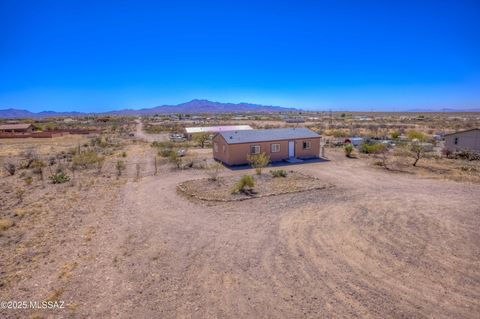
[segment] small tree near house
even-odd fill
[[[409,150],[411,155],[414,159],[414,163],[412,165],[415,167],[420,159],[424,157],[425,157],[425,152],[426,154],[425,148],[421,143],[417,142],[412,142],[409,147]]]
[[[377,144],[382,146],[379,146],[377,151],[376,154],[378,154],[381,156],[381,160],[382,166],[386,169],[388,169],[387,162],[388,158],[389,150],[388,146],[385,144]]]
[[[200,133],[202,134],[197,134],[194,138],[194,140],[202,147],[200,148],[204,148],[206,142],[210,139],[210,135],[206,133]]]
[[[414,161],[413,166],[415,167],[420,159],[424,157],[426,152],[426,150],[423,144],[421,144],[427,140],[427,136],[423,133],[418,131],[411,131],[408,133],[408,137],[411,141],[409,147],[409,152],[412,157],[413,157]]]
[[[259,154],[257,154],[247,155],[247,160],[250,165],[255,169],[257,175],[261,175],[262,171],[263,168],[267,166],[270,162],[270,158],[267,154],[263,153]]]

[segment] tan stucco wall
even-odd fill
[[[467,149],[471,150],[480,151],[480,130],[471,130],[473,131],[462,132],[456,133],[451,135],[445,136],[445,147],[450,151],[455,151]],[[458,138],[456,145],[455,143],[455,138]]]
[[[229,165],[236,165],[247,164],[247,156],[250,152],[250,147],[253,145],[260,145],[260,153],[265,153],[270,156],[270,160],[273,162],[280,161],[288,158],[288,140],[239,144],[234,144],[228,145],[221,135],[216,135],[213,140],[213,143],[217,143],[218,147],[218,152],[213,151],[214,158]],[[295,157],[300,158],[312,158],[319,157],[320,145],[320,137],[316,138],[300,139],[295,140]],[[280,144],[280,152],[271,153],[271,144]],[[303,141],[311,141],[311,148],[308,150],[302,150]]]

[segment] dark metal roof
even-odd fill
[[[307,138],[317,138],[321,136],[306,128],[282,128],[280,129],[249,130],[221,132],[219,134],[226,140],[227,144],[236,144],[258,142],[262,142],[282,140],[289,140]]]
[[[445,134],[444,137],[447,136],[449,136],[462,133],[473,131],[478,130],[480,130],[480,128],[472,128],[474,129],[470,129],[462,131],[458,131],[453,133]]]

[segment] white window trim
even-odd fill
[[[306,144],[305,147],[303,147],[304,150],[308,150],[311,149],[311,141],[303,141],[302,145],[302,147],[304,142]]]
[[[273,143],[275,144],[271,144],[271,153],[276,153],[280,152],[280,148],[281,148],[279,143]],[[275,149],[277,150],[274,150],[274,146],[276,146]]]
[[[217,153],[218,151],[218,143],[214,142],[214,152]]]
[[[250,154],[255,155],[260,154],[260,145],[250,145]],[[258,148],[258,152],[252,152],[252,148],[255,148],[256,151]]]

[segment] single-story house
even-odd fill
[[[464,150],[480,151],[480,128],[472,129],[453,133],[444,135],[445,141],[445,148],[449,151],[453,152],[457,151]]]
[[[34,131],[34,127],[32,124],[24,123],[21,123],[17,124],[6,124],[0,125],[0,132],[17,133],[30,133]]]
[[[314,132],[306,128],[282,128],[276,129],[251,130],[218,132],[213,138],[213,158],[228,165],[240,165],[248,163],[246,156],[263,153],[267,154],[272,162],[275,162],[294,158],[301,159],[318,158],[320,151],[320,144],[321,136]]]
[[[210,134],[215,134],[220,132],[229,131],[230,131],[253,130],[251,129],[253,128],[248,125],[234,125],[230,126],[217,126],[195,127],[186,127],[185,130],[185,135],[188,140],[190,140],[197,134],[207,133]]]

